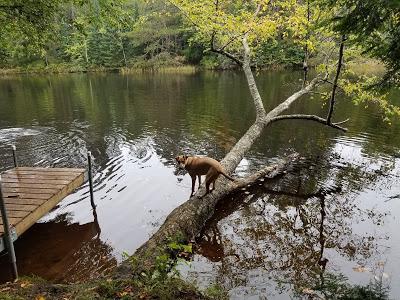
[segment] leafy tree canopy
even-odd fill
[[[49,41],[56,39],[55,31],[60,22],[67,19],[72,20],[72,25],[79,30],[88,25],[92,25],[99,26],[106,23],[115,26],[119,26],[125,22],[125,16],[122,7],[124,0],[54,0],[50,1],[46,0],[0,0],[0,48],[3,53],[8,51],[10,53],[21,52],[21,56],[39,55],[43,54],[44,49]]]
[[[362,46],[364,50],[364,54],[368,54],[379,59],[385,63],[388,71],[386,75],[380,83],[400,83],[400,0],[323,0],[322,2],[330,8],[336,8],[337,14],[331,19],[334,23],[334,29],[342,34],[350,35],[355,43]]]

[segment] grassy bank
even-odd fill
[[[198,291],[194,285],[185,282],[178,278],[167,278],[163,281],[157,280],[140,280],[136,279],[120,280],[105,279],[88,283],[70,284],[54,284],[38,278],[28,277],[24,277],[16,282],[0,285],[0,300],[16,300],[35,299],[39,300],[80,299],[84,300],[97,299],[222,299],[227,299],[226,293],[216,287],[212,287],[203,292]]]
[[[167,66],[139,67],[88,67],[76,66],[65,64],[55,64],[44,67],[40,66],[19,67],[6,69],[2,68],[0,70],[0,75],[29,74],[54,74],[77,73],[117,73],[126,74],[148,72],[173,73],[186,73],[191,74],[197,71],[200,67],[191,65],[173,66]]]
[[[0,68],[0,76],[20,74],[55,74],[78,73],[116,73],[127,74],[150,73],[161,73],[172,74],[176,73],[185,74],[193,74],[200,70],[231,70],[237,68],[237,66],[231,66],[224,68],[223,66],[213,65],[154,65],[123,67],[86,67],[67,64],[54,64],[47,66],[32,66],[12,68]],[[383,74],[386,70],[384,65],[375,60],[361,60],[355,63],[350,63],[347,67],[355,73],[360,75]],[[300,69],[302,68],[299,66],[276,64],[259,67],[259,70],[271,70]]]
[[[195,285],[184,281],[179,277],[179,273],[176,268],[178,261],[186,262],[192,254],[192,244],[183,243],[180,238],[177,236],[170,239],[168,244],[163,247],[160,256],[157,257],[154,267],[147,270],[140,269],[142,262],[137,261],[136,257],[126,255],[127,260],[137,272],[131,272],[123,276],[117,277],[118,273],[114,274],[114,278],[106,278],[85,283],[63,284],[55,284],[38,278],[28,277],[22,278],[16,282],[8,283],[0,285],[0,300],[38,299],[36,300],[61,299],[172,299],[215,299],[219,300],[228,299],[226,291],[216,286],[212,286],[204,291],[199,291]]]

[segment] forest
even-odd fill
[[[0,7],[0,20],[3,25],[0,31],[0,67],[4,69],[20,68],[21,70],[59,72],[125,68],[158,68],[164,66],[175,66],[192,65],[201,66],[207,69],[226,69],[236,67],[232,61],[209,51],[208,47],[194,37],[194,29],[183,16],[181,11],[169,1],[156,0],[74,1],[23,1],[5,1]],[[289,35],[283,29],[279,37],[263,41],[257,49],[255,64],[260,68],[301,67],[304,59],[304,43],[298,43],[298,37]],[[303,16],[298,16],[300,22],[307,22],[307,11],[302,11]],[[313,56],[319,56],[316,52]]]

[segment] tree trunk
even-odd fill
[[[85,60],[86,64],[88,64],[88,56],[87,41],[85,36],[84,38],[84,48],[85,52],[84,50]]]
[[[126,56],[125,52],[122,37],[120,41],[121,43],[121,45],[123,56],[125,67],[128,67]]]
[[[172,211],[168,216],[164,223],[154,235],[136,251],[134,255],[136,260],[140,262],[139,266],[134,271],[128,260],[123,262],[116,272],[116,277],[125,277],[146,270],[150,270],[154,265],[156,261],[156,257],[162,254],[169,239],[178,235],[188,241],[199,235],[205,223],[214,213],[215,207],[218,202],[229,194],[237,190],[255,182],[261,177],[265,176],[270,177],[280,173],[285,170],[290,160],[280,164],[263,169],[243,179],[239,179],[233,182],[229,182],[221,176],[217,181],[216,189],[212,192],[202,197],[205,192],[204,185],[199,189],[196,194],[187,201]],[[223,166],[228,174],[232,173],[267,125],[274,121],[274,118],[284,111],[289,108],[291,104],[310,91],[321,81],[317,78],[311,81],[310,84],[295,93],[268,113],[265,112],[264,106],[260,95],[257,88],[250,64],[250,51],[245,37],[243,41],[245,52],[244,59],[242,67],[246,77],[250,91],[255,107],[257,116],[253,124],[225,157],[221,162]]]

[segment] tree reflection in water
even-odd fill
[[[214,217],[208,222],[203,234],[199,239],[197,253],[218,265],[217,280],[230,290],[240,287],[256,286],[258,293],[265,293],[274,286],[279,292],[298,291],[318,286],[324,288],[326,272],[338,272],[338,266],[331,260],[338,256],[363,265],[371,258],[377,256],[382,250],[379,245],[379,240],[386,238],[367,231],[361,234],[354,231],[353,224],[366,219],[374,224],[381,222],[385,215],[374,210],[362,209],[354,199],[357,194],[367,186],[371,185],[387,173],[385,168],[394,168],[391,163],[382,166],[379,172],[369,168],[345,163],[333,154],[326,157],[319,157],[313,160],[305,159],[297,164],[281,178],[262,182],[256,187],[241,194],[234,195],[220,204]],[[196,265],[191,272],[195,279]]]
[[[97,212],[93,210],[94,221],[84,224],[72,223],[72,215],[65,213],[57,216],[52,221],[44,223],[37,223],[30,228],[15,244],[19,270],[21,275],[29,275],[33,274],[57,282],[83,282],[91,279],[95,279],[110,273],[117,266],[117,261],[113,255],[113,248],[100,239],[101,230],[97,218]],[[8,260],[6,255],[0,258],[0,269],[4,270],[8,270]],[[10,280],[8,272],[1,272],[0,281]]]

